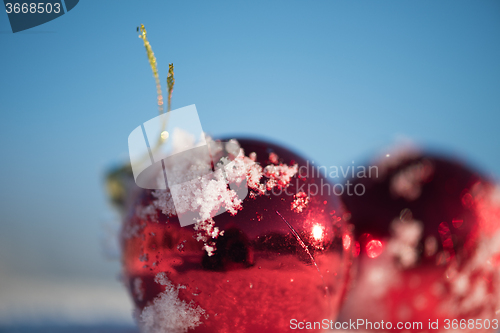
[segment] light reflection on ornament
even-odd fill
[[[368,257],[373,258],[371,259],[378,257],[383,251],[383,245],[381,241],[377,240],[372,240],[367,243],[366,248],[367,253]]]
[[[343,236],[343,245],[344,249],[348,250],[350,248],[351,244],[351,237],[347,234]]]
[[[313,238],[317,241],[321,241],[323,237],[323,232],[324,234],[323,228],[319,225],[314,225],[312,231]]]

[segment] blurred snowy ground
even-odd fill
[[[43,326],[24,326],[0,327],[0,332],[5,333],[31,333],[35,332],[40,333],[104,333],[138,333],[138,331],[135,327],[131,326],[120,326],[118,325],[114,326],[110,325],[92,326],[77,326],[73,325],[63,326],[54,326],[47,325]]]
[[[108,281],[101,279],[88,279],[74,280],[51,278],[53,279],[22,277],[15,277],[0,273],[1,286],[0,291],[0,332],[135,332],[135,326],[132,319],[132,306],[124,287],[117,281]]]

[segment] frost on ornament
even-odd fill
[[[300,213],[306,208],[309,201],[308,195],[304,192],[300,192],[294,195],[294,199],[291,205],[292,210],[296,212],[296,213]]]
[[[347,284],[354,243],[349,241],[352,237],[347,228],[337,198],[326,194],[308,194],[303,191],[311,184],[318,186],[327,182],[323,177],[317,176],[299,178],[297,174],[299,166],[313,168],[306,160],[282,147],[258,140],[226,140],[225,143],[207,138],[214,167],[219,166],[221,173],[205,179],[204,186],[195,190],[188,186],[177,189],[183,199],[182,205],[174,204],[170,190],[133,190],[125,208],[122,236],[123,261],[125,280],[135,304],[141,328],[145,332],[175,331],[214,332],[288,332],[290,318],[303,318],[313,322],[336,317]],[[183,172],[191,173],[186,179],[197,173],[196,156],[185,155],[186,161],[171,167],[182,181]],[[200,217],[194,225],[180,226],[178,213],[196,209]],[[243,187],[248,188],[248,195],[242,199],[238,192]],[[317,171],[310,170],[309,175],[320,175]],[[226,211],[219,215],[213,213],[222,209]]]
[[[201,323],[200,319],[205,315],[205,311],[192,301],[189,303],[179,299],[179,290],[186,288],[182,286],[174,286],[168,279],[165,273],[158,273],[155,278],[155,282],[163,286],[166,289],[157,296],[151,304],[145,307],[139,315],[139,324],[143,332],[150,333],[162,333],[166,332],[173,333],[183,333],[200,325]]]
[[[425,155],[414,150],[406,154],[399,151],[397,161],[389,163],[383,156],[378,164],[383,171],[379,179],[349,179],[352,183],[365,185],[366,193],[362,196],[343,196],[342,200],[351,216],[351,221],[361,251],[357,259],[356,274],[349,296],[341,314],[341,320],[363,318],[374,321],[411,321],[427,323],[431,320],[458,319],[498,319],[497,311],[500,307],[500,204],[497,198],[498,187],[460,162],[439,156]],[[371,255],[374,242],[382,243],[382,251],[376,256]],[[482,330],[476,328],[465,332],[477,332]],[[421,332],[417,328],[409,332]]]

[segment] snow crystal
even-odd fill
[[[396,268],[391,256],[383,253],[375,260],[364,258],[364,271],[361,272],[358,283],[358,294],[360,298],[368,301],[369,299],[376,300],[380,300],[385,297],[391,288],[400,284],[401,282],[401,277],[397,268]]]
[[[157,211],[155,207],[151,205],[146,205],[148,206],[140,206],[136,207],[136,216],[143,220],[150,220],[156,222],[157,222]]]
[[[200,325],[202,316],[207,317],[203,309],[192,301],[189,303],[179,299],[179,290],[186,288],[180,285],[176,287],[169,281],[165,273],[160,273],[156,275],[155,281],[161,285],[165,286],[165,290],[154,299],[152,304],[145,307],[139,317],[139,323],[141,327],[141,331],[147,333],[183,333]]]
[[[461,303],[460,311],[467,312],[482,307],[485,303],[486,297],[488,294],[486,283],[485,281],[481,279],[476,282],[473,288],[469,292],[465,299]]]
[[[276,165],[279,163],[279,159],[277,154],[273,152],[272,151],[269,155],[269,162]]]
[[[197,232],[195,235],[195,239],[198,241],[203,241],[204,243],[203,249],[207,252],[208,256],[212,256],[216,249],[215,242],[209,240],[209,238],[215,239],[224,234],[224,231],[220,231],[218,227],[215,227],[215,222],[211,218],[209,219],[195,224],[194,228]]]
[[[392,193],[397,197],[402,197],[409,201],[413,201],[419,197],[421,193],[423,183],[427,181],[433,173],[434,169],[430,161],[423,161],[423,162],[409,166],[392,177],[390,188]]]
[[[269,165],[264,168],[264,176],[268,178],[266,185],[267,190],[270,191],[276,186],[280,189],[284,188],[288,186],[290,182],[292,177],[298,172],[298,165],[296,164],[290,167],[284,163],[280,165]]]
[[[421,237],[423,229],[422,223],[416,220],[402,221],[398,218],[391,223],[391,231],[393,235],[388,242],[387,248],[392,255],[399,260],[400,264],[405,268],[413,267],[417,261],[419,253],[417,247]]]
[[[303,211],[307,206],[309,202],[309,198],[305,192],[300,192],[294,195],[294,199],[291,204],[291,208],[294,212],[299,213]]]
[[[466,294],[469,289],[469,277],[464,274],[459,274],[458,276],[454,278],[451,284],[452,292],[456,294],[458,296],[462,296]]]

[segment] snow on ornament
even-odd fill
[[[378,177],[349,179],[354,184],[363,184],[366,190],[363,196],[343,196],[342,200],[349,214],[360,249],[351,290],[339,320],[361,319],[372,323],[384,321],[391,324],[394,331],[415,332],[447,332],[455,330],[466,332],[494,331],[498,326],[498,311],[500,307],[500,213],[499,187],[458,161],[440,156],[424,154],[413,149],[385,156],[375,163],[379,171]],[[377,330],[371,325],[360,327],[368,331]]]

